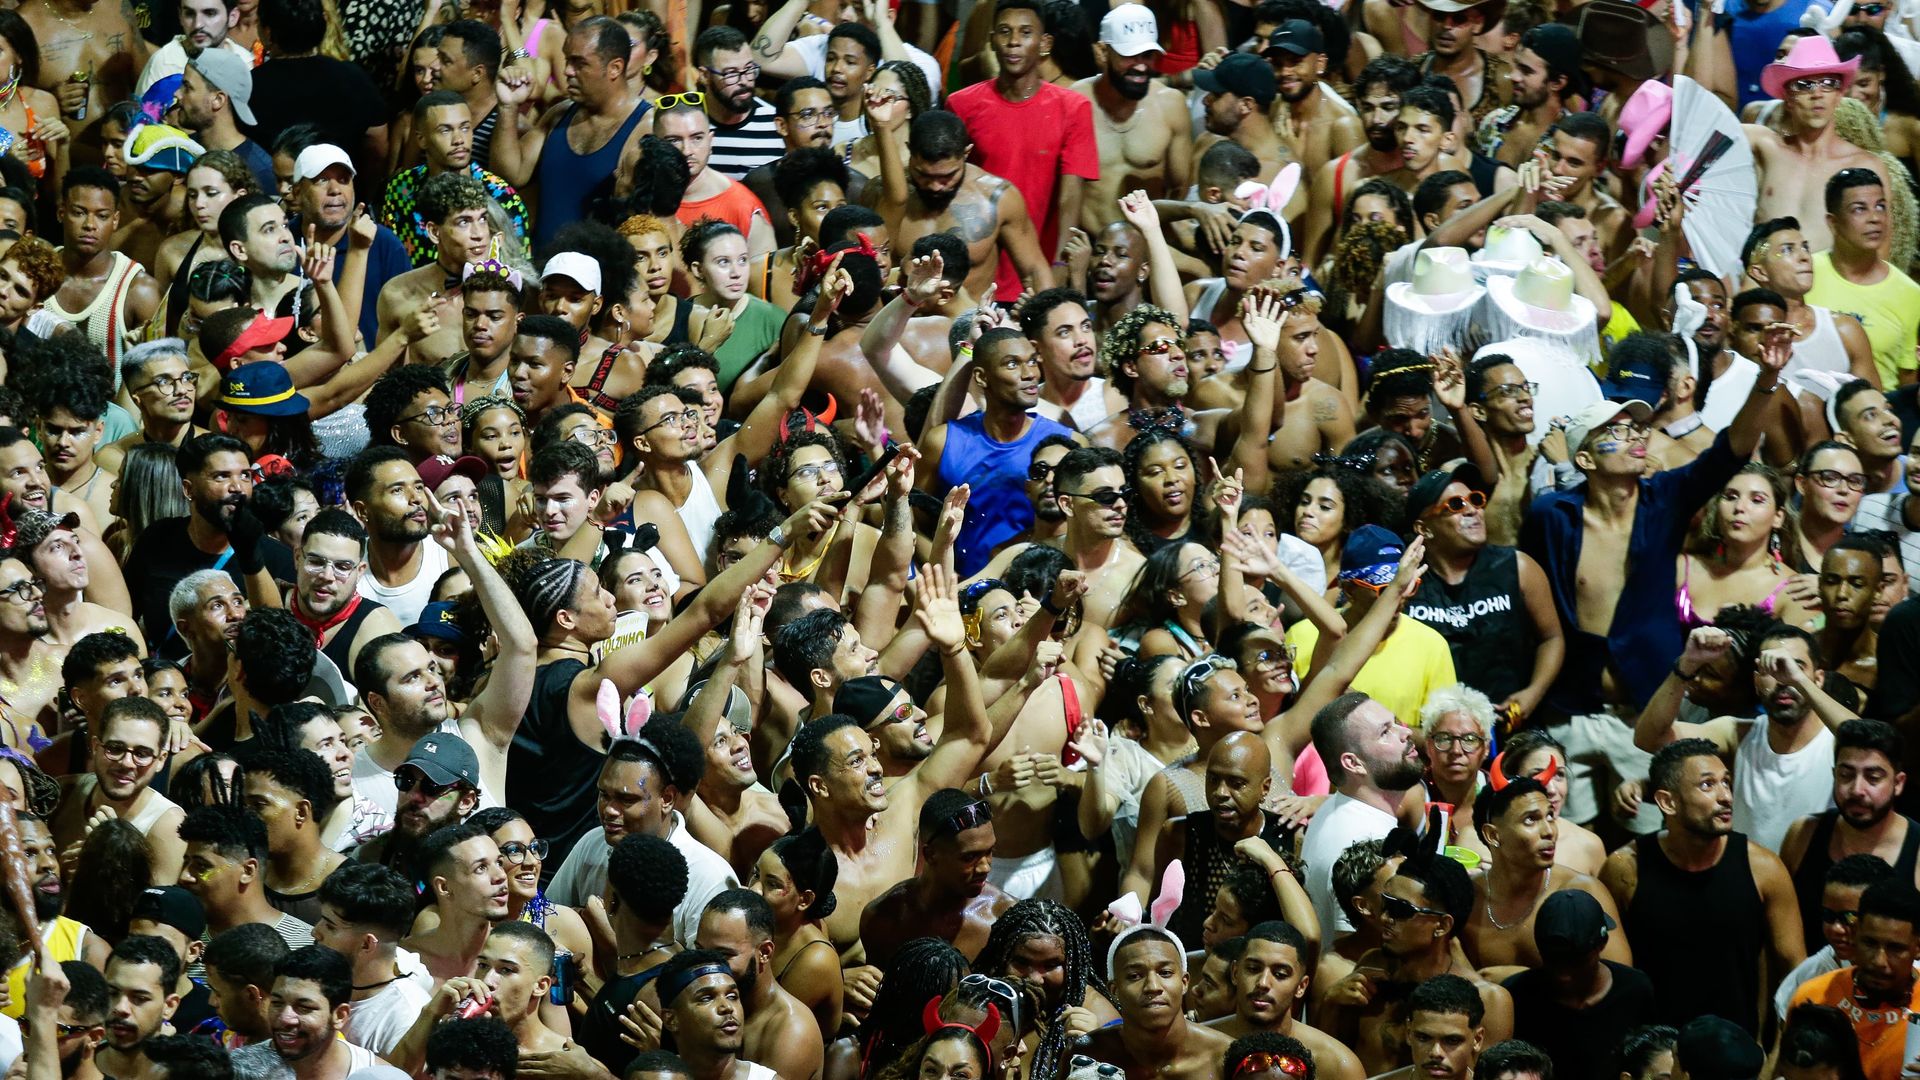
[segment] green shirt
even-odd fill
[[[787,314],[773,305],[756,297],[749,296],[728,337],[714,353],[718,368],[718,384],[722,392],[727,392],[743,371],[778,342]]]

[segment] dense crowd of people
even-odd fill
[[[1908,0],[719,0],[23,0],[0,7],[0,805],[1,1073],[28,1080],[1912,1080],[1920,1067],[1920,635],[1920,186],[1920,5]]]

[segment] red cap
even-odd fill
[[[255,349],[282,341],[295,329],[293,317],[269,318],[263,314],[259,314],[220,355],[209,359],[223,375],[229,370],[234,360]]]

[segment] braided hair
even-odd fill
[[[900,947],[884,974],[862,1031],[861,1080],[875,1078],[925,1035],[922,1016],[927,1000],[947,994],[968,970],[967,958],[950,944],[939,938],[925,937],[910,940]]]
[[[1096,965],[1085,926],[1072,910],[1055,901],[1035,898],[1019,901],[996,920],[974,967],[980,972],[1002,978],[1009,972],[1013,952],[1021,945],[1038,936],[1060,937],[1066,957],[1065,981],[1059,1006],[1044,1018],[1044,1031],[1036,1049],[1030,1076],[1059,1076],[1070,1052],[1069,1035],[1063,1020],[1066,1009],[1083,1006],[1089,986],[1104,993],[1105,979]]]

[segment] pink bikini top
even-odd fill
[[[1691,629],[1712,624],[1711,620],[1701,617],[1695,609],[1689,588],[1691,559],[1685,559],[1683,563],[1683,579],[1675,594],[1675,606],[1678,617],[1684,629]],[[1770,615],[1774,613],[1779,595],[1789,582],[1790,578],[1781,581],[1758,605],[1760,610]]]

